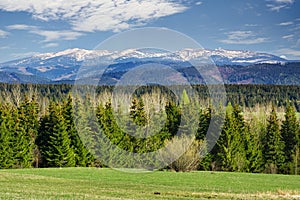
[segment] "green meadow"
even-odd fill
[[[241,173],[215,172],[192,172],[178,173],[166,171],[147,172],[139,173],[131,173],[104,168],[46,168],[42,169],[12,169],[0,171],[0,199],[86,199],[185,199],[300,199],[300,177],[288,175]]]

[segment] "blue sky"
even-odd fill
[[[296,0],[257,0],[247,1],[235,0],[231,1],[225,0],[204,0],[200,1],[182,0],[174,1],[166,0],[52,0],[0,0],[0,62],[16,59],[39,53],[60,51],[70,48],[78,48],[93,49],[100,42],[113,35],[133,28],[148,27],[164,27],[184,33],[200,43],[204,48],[213,49],[220,48],[238,50],[250,50],[271,53],[291,59],[300,59],[300,2]]]

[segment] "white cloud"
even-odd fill
[[[260,25],[256,24],[246,24],[243,26],[250,27],[256,27]]]
[[[294,0],[273,0],[273,2],[278,3],[283,3],[290,4],[294,3]]]
[[[32,26],[24,24],[16,24],[12,25],[6,26],[7,29],[12,30],[28,30],[37,29],[37,28],[36,26]]]
[[[261,37],[257,37],[252,31],[232,31],[227,33],[226,32],[227,38],[227,39],[220,40],[220,42],[228,44],[244,44],[248,45],[249,44],[254,44],[263,43],[267,41],[269,39]]]
[[[286,35],[281,38],[289,40],[293,38],[295,36],[292,34],[290,35]]]
[[[8,36],[9,34],[9,33],[0,29],[0,38],[4,38]]]
[[[44,45],[43,48],[48,48],[60,46],[59,45],[58,43],[48,43]]]
[[[74,40],[83,35],[85,34],[79,32],[66,30],[43,30],[36,26],[32,26],[24,24],[13,24],[15,25],[10,25],[6,27],[7,29],[12,30],[25,30],[29,32],[30,33],[38,35],[44,37],[43,43],[44,42],[48,42],[62,40]]]
[[[196,2],[195,5],[199,5],[198,6],[203,4],[203,2],[199,1],[200,2]]]
[[[288,8],[293,4],[295,0],[266,0],[268,3],[266,5],[271,11],[275,11],[279,12],[280,10],[284,8]]]
[[[267,4],[267,6],[271,11],[275,11],[279,12],[280,10],[281,9],[286,7],[286,5],[281,5]]]
[[[277,25],[284,26],[288,26],[294,24],[294,23],[290,21],[291,22],[283,22]]]
[[[151,20],[185,11],[187,7],[174,1],[168,0],[121,0],[69,0],[65,1],[59,0],[46,1],[34,0],[20,0],[16,1],[8,0],[0,0],[0,9],[8,11],[24,11],[32,14],[34,18],[46,21],[53,20],[63,20],[69,22],[71,25],[73,30],[80,31],[106,31],[111,30],[116,31],[125,29],[143,24]]]
[[[83,33],[76,32],[72,31],[62,30],[63,31],[58,31],[40,30],[33,30],[29,32],[45,37],[44,38],[43,42],[48,42],[60,40],[74,40],[83,35]]]

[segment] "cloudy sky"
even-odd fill
[[[251,50],[271,53],[291,59],[300,59],[300,2],[296,0],[252,0],[247,1],[235,0],[231,1],[225,0],[203,0],[199,1],[185,0],[60,0],[0,0],[0,62],[28,56],[39,53],[60,51],[70,48],[78,48],[93,49],[100,42],[117,33],[135,28],[148,27],[164,27],[184,33],[194,39],[205,48],[212,49],[219,48],[239,50]]]

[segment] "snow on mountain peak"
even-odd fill
[[[49,53],[39,54],[33,57],[40,58],[41,60],[45,60],[56,57],[65,56],[70,57],[76,59],[76,61],[83,61],[83,60],[95,57],[103,56],[111,54],[112,53],[106,50],[90,50],[75,48],[71,48],[73,49],[69,49],[62,51],[53,53]]]
[[[265,53],[261,53],[249,51],[233,50],[227,50],[219,48],[214,50],[204,49],[185,49],[175,52],[171,52],[154,49],[128,49],[120,51],[96,50],[90,50],[75,48],[57,52],[40,54],[27,58],[9,62],[7,63],[3,63],[2,66],[6,65],[15,66],[29,66],[37,64],[37,65],[45,67],[54,65],[61,66],[65,65],[65,63],[70,63],[67,65],[74,65],[74,62],[79,62],[77,65],[81,62],[91,59],[99,59],[103,61],[108,60],[116,62],[123,62],[141,60],[155,60],[159,59],[164,60],[170,60],[175,62],[180,61],[190,61],[194,59],[203,58],[209,59],[215,62],[216,65],[244,65],[264,63],[283,63],[288,62],[284,58]]]

